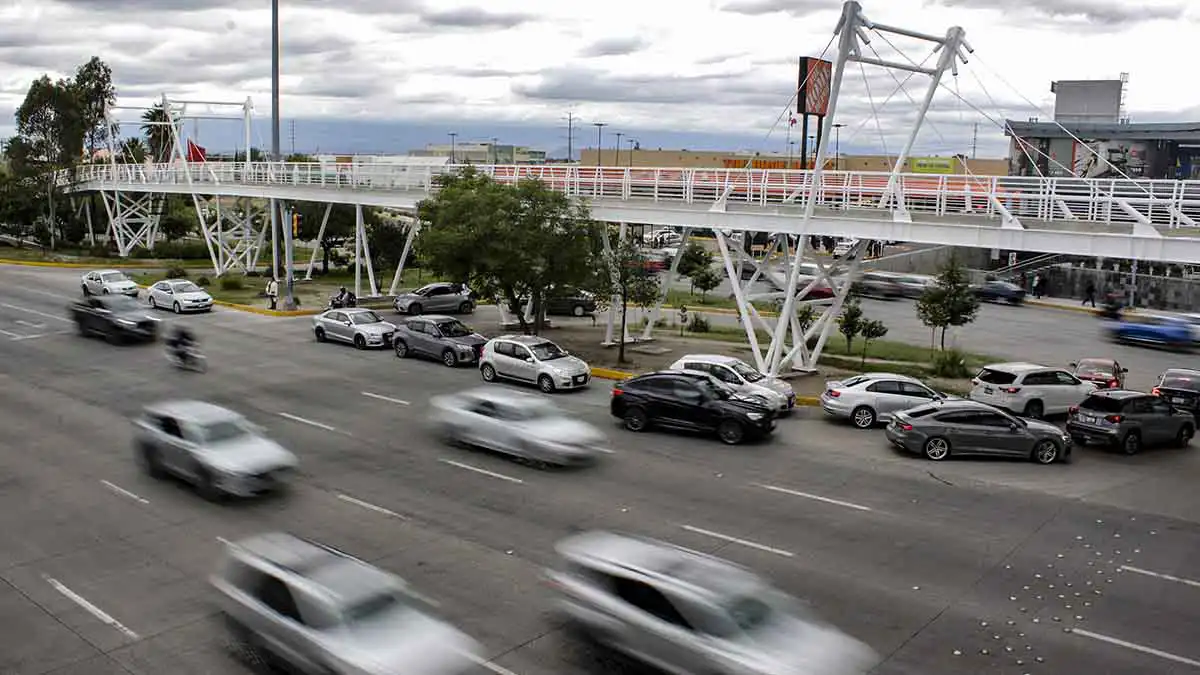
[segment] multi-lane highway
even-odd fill
[[[77,287],[70,273],[5,269],[0,272],[0,409],[4,432],[0,461],[0,673],[239,673],[205,586],[220,540],[281,528],[330,543],[398,573],[440,604],[439,612],[485,644],[492,672],[557,675],[637,671],[571,639],[550,610],[539,571],[554,563],[553,542],[581,528],[612,528],[644,534],[710,552],[757,569],[880,653],[879,674],[1200,672],[1194,629],[1200,620],[1200,508],[1195,499],[1196,450],[1165,450],[1126,459],[1085,448],[1069,466],[967,460],[935,464],[893,453],[878,433],[853,431],[806,410],[782,422],[773,442],[737,448],[665,435],[624,433],[608,418],[606,383],[556,401],[609,433],[616,452],[594,468],[543,472],[484,454],[444,447],[423,431],[428,397],[481,384],[476,372],[312,341],[308,318],[278,319],[226,311],[175,320],[192,323],[209,357],[210,372],[199,376],[171,370],[158,347],[115,347],[76,336],[62,309]],[[210,505],[180,486],[150,480],[133,463],[128,420],[144,403],[191,396],[237,408],[298,454],[302,470],[291,493],[257,502]]]

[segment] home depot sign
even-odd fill
[[[723,168],[736,169],[741,169],[745,168],[756,169],[799,169],[804,168],[799,160],[755,159],[748,161],[744,159],[730,158],[723,159]]]

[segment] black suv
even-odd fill
[[[614,385],[610,406],[611,415],[622,419],[627,430],[639,432],[654,426],[685,431],[715,433],[722,442],[732,445],[769,435],[776,428],[775,412],[756,399],[742,396],[707,374],[681,371],[660,371],[630,378]]]
[[[1121,449],[1126,454],[1136,454],[1144,446],[1173,444],[1179,447],[1187,447],[1195,433],[1195,419],[1190,412],[1179,409],[1160,396],[1129,390],[1110,389],[1093,392],[1079,405],[1071,408],[1066,428],[1076,444],[1082,445],[1090,440]]]
[[[1185,368],[1173,368],[1167,370],[1160,375],[1152,391],[1153,394],[1163,397],[1175,408],[1187,411],[1200,418],[1200,370]]]

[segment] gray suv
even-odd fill
[[[1177,408],[1161,397],[1141,392],[1125,390],[1100,390],[1090,395],[1079,405],[1070,410],[1066,429],[1077,444],[1082,445],[1090,440],[1121,449],[1126,454],[1136,454],[1145,445],[1163,445],[1172,443],[1181,448],[1189,444],[1195,433],[1195,419],[1190,412]]]
[[[462,284],[441,282],[426,285],[414,291],[398,295],[395,299],[393,305],[397,313],[414,315],[418,315],[428,312],[459,313],[470,313],[474,311],[476,304],[471,291]]]
[[[457,319],[449,316],[435,315],[423,315],[423,316],[402,321],[393,337],[393,345],[396,356],[403,359],[411,354],[439,359],[447,367],[455,367],[461,364],[476,364],[488,339],[477,333]]]
[[[449,624],[430,616],[419,597],[399,578],[330,547],[284,533],[268,533],[227,544],[219,568],[210,578],[229,628],[242,649],[257,659],[286,671],[330,675],[384,675],[406,672],[440,675],[458,675],[472,671],[480,661],[478,643]]]

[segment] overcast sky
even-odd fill
[[[361,129],[418,128],[434,143],[459,128],[487,138],[489,126],[515,130],[549,150],[565,145],[565,114],[571,109],[583,125],[600,120],[656,145],[655,132],[687,132],[693,143],[752,145],[759,150],[786,150],[786,120],[769,134],[794,95],[798,56],[819,56],[831,38],[842,3],[832,0],[606,0],[598,3],[537,0],[283,0],[282,117],[344,130],[300,144],[336,151],[337,135],[362,119]],[[1113,78],[1129,72],[1128,109],[1135,121],[1200,120],[1200,91],[1190,85],[1200,18],[1200,0],[866,0],[863,11],[871,21],[942,35],[952,25],[962,26],[976,54],[938,94],[917,150],[927,155],[969,152],[974,125],[979,124],[979,156],[1003,156],[1007,147],[996,120],[1052,115],[1051,79]],[[0,138],[13,134],[13,113],[32,80],[44,73],[65,74],[94,54],[112,65],[121,105],[146,106],[165,91],[173,97],[209,100],[254,100],[259,119],[270,115],[270,1],[261,0],[0,0]],[[853,63],[847,70],[838,117],[843,148],[897,151],[916,108],[899,92],[873,116],[906,74]],[[873,36],[870,47],[889,60],[922,62],[931,52],[925,42]],[[914,100],[922,97],[929,78],[914,75],[905,89]],[[593,127],[577,135],[576,147],[596,144]],[[405,151],[380,137],[375,148]],[[201,137],[212,127],[226,122],[202,122]],[[270,144],[256,131],[255,146]]]

